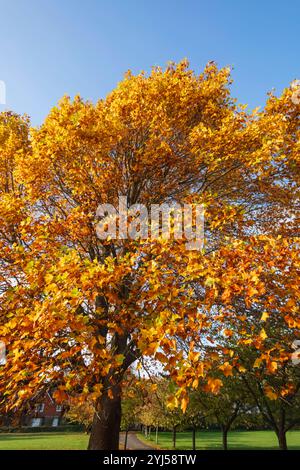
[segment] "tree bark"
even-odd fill
[[[175,450],[176,446],[176,430],[177,426],[173,426],[173,447]]]
[[[159,429],[157,425],[156,427],[156,432],[155,441],[157,445],[158,443],[158,431]]]
[[[88,450],[119,450],[119,439],[121,416],[121,389],[119,385],[111,386],[111,390],[113,394],[113,398],[110,398],[105,391],[99,400],[96,406],[96,411],[94,415],[91,433],[89,441]]]
[[[193,450],[196,450],[196,429],[197,428],[193,427],[192,434],[192,442]]]
[[[228,450],[228,428],[225,426],[223,426],[222,429],[222,436],[223,446],[223,450]]]
[[[285,450],[289,449],[287,447],[286,433],[285,430],[281,429],[279,429],[277,433],[277,436],[280,450]]]
[[[128,431],[130,430],[126,429],[125,434],[124,449],[125,450],[127,450],[128,433]]]

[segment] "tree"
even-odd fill
[[[300,423],[300,377],[298,367],[294,365],[291,359],[294,336],[293,331],[286,326],[279,312],[274,311],[268,319],[266,312],[262,314],[264,327],[261,334],[262,322],[255,311],[252,315],[251,328],[254,336],[260,327],[261,343],[259,347],[240,346],[239,351],[241,376],[244,386],[249,398],[260,412],[265,423],[275,431],[280,449],[287,450],[286,432]],[[281,299],[284,303],[284,295]]]
[[[229,320],[222,325],[228,334],[219,337],[220,342],[223,346],[223,369],[228,371],[229,375],[238,374],[244,385],[244,389],[252,403],[260,412],[265,422],[273,429],[277,436],[280,449],[287,450],[286,432],[296,425],[300,423],[299,393],[300,385],[299,368],[292,362],[293,344],[295,338],[299,337],[299,322],[298,318],[299,306],[299,297],[296,291],[296,280],[299,275],[299,255],[291,239],[280,239],[273,243],[272,256],[263,256],[261,250],[257,248],[261,273],[260,278],[265,288],[259,295],[257,291],[255,302],[250,304],[237,295],[235,299],[231,301],[230,309],[236,321]],[[265,266],[267,262],[269,267]]]
[[[76,402],[70,404],[68,410],[66,414],[66,418],[71,422],[78,424],[79,423],[83,425],[86,432],[89,433],[90,431],[94,413],[94,405],[90,401],[86,401],[82,402],[74,401]]]
[[[239,378],[229,376],[222,380],[223,384],[219,393],[217,394],[208,393],[201,391],[194,392],[194,406],[200,410],[205,417],[207,423],[217,423],[221,430],[222,434],[223,451],[228,449],[228,433],[232,426],[239,416],[239,415],[250,411],[251,408],[247,402],[245,392],[242,386],[241,379]]]
[[[184,423],[192,427],[192,446],[193,450],[196,450],[196,432],[199,426],[204,426],[207,410],[203,407],[201,402],[199,401],[198,396],[195,392],[189,393],[189,403],[184,416]]]
[[[122,398],[122,406],[121,404],[122,411],[121,428],[125,433],[124,448],[126,451],[127,447],[128,434],[130,427],[135,426],[140,422],[140,416],[142,409],[144,401],[144,383],[142,380],[138,380],[134,375],[127,374],[127,384],[123,391]]]
[[[156,444],[158,444],[158,429],[166,424],[166,410],[164,400],[164,387],[159,380],[151,384],[147,383],[145,389],[146,395],[144,399],[143,405],[139,411],[139,419],[141,423],[145,426],[146,430],[146,435],[150,437],[151,427],[154,427],[156,431]]]
[[[50,113],[41,127],[31,131],[29,139],[27,119],[5,115],[1,126],[1,204],[2,214],[0,235],[1,273],[1,336],[8,347],[8,361],[1,369],[0,391],[5,397],[1,404],[7,409],[20,406],[51,382],[57,390],[55,398],[63,402],[67,396],[78,397],[93,396],[96,407],[88,449],[117,449],[119,440],[122,386],[126,372],[133,363],[153,356],[178,385],[174,397],[185,412],[189,387],[195,386],[199,377],[209,392],[220,389],[222,380],[209,375],[215,358],[194,347],[211,341],[210,329],[217,305],[219,309],[219,325],[227,317],[228,305],[238,290],[251,304],[265,288],[263,281],[257,281],[258,269],[246,277],[250,266],[257,261],[257,243],[264,250],[265,261],[273,256],[273,233],[260,240],[256,233],[249,239],[254,224],[256,232],[266,227],[277,203],[276,234],[283,232],[278,212],[289,203],[292,211],[298,203],[295,187],[298,178],[294,162],[297,158],[297,111],[290,107],[288,120],[285,111],[290,91],[285,91],[283,99],[272,98],[263,112],[246,113],[229,95],[230,71],[210,63],[198,77],[184,63],[170,65],[164,70],[156,67],[149,76],[128,74],[108,97],[94,105],[77,97],[72,101],[66,97]],[[142,204],[150,211],[151,204],[205,204],[207,244],[204,250],[186,250],[186,239],[143,238],[101,239],[97,236],[97,209],[100,203],[118,207],[120,195],[126,197],[127,205]],[[189,350],[185,356],[181,348],[181,340],[188,340]],[[126,226],[130,230],[138,222],[131,214]],[[292,216],[285,230],[290,233],[296,227]],[[292,289],[296,278],[285,279],[285,287]],[[278,185],[278,172],[290,183]],[[294,257],[296,248],[291,246],[291,253]]]
[[[130,427],[136,424],[136,422],[135,418],[137,409],[136,408],[135,404],[131,399],[127,399],[122,402],[122,411],[121,428],[124,432],[125,430],[124,450],[128,449],[127,448],[128,434]]]
[[[179,426],[183,425],[184,421],[184,415],[178,405],[177,399],[174,400],[174,390],[176,387],[169,378],[165,377],[164,378],[153,375],[143,382],[144,396],[143,406],[139,409],[139,418],[141,423],[146,426],[146,430],[151,431],[151,427],[156,427],[156,444],[158,444],[158,433],[159,427],[171,429],[173,434],[173,447],[176,448],[176,433]]]
[[[177,431],[179,427],[183,426],[185,421],[184,416],[183,410],[179,407],[179,403],[176,397],[176,393],[175,392],[178,387],[177,387],[168,376],[168,378],[160,382],[157,395],[158,401],[161,408],[161,415],[163,419],[163,423],[166,428],[172,430],[172,439],[173,447],[175,450],[176,447]]]

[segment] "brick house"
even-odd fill
[[[46,394],[42,396],[37,400],[32,405],[28,411],[22,414],[21,423],[22,426],[29,426],[33,427],[44,426],[51,426],[55,427],[60,425],[65,411],[64,407],[61,405],[56,403],[52,396],[50,392],[46,392]]]
[[[26,408],[21,411],[12,411],[4,415],[0,416],[0,427],[24,427],[22,426],[31,427],[47,426],[56,427],[63,424],[63,416],[66,410],[66,407],[56,403],[51,393],[49,391],[44,394],[40,394],[36,399],[28,404]]]

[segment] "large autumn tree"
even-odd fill
[[[228,318],[228,304],[237,294],[251,305],[266,288],[257,263],[257,246],[273,246],[273,238],[286,231],[285,236],[294,236],[298,186],[297,157],[299,108],[289,99],[293,90],[287,89],[280,100],[272,96],[263,112],[248,113],[230,97],[230,71],[210,63],[200,75],[194,74],[185,62],[170,65],[164,70],[155,67],[150,75],[128,73],[114,91],[95,105],[76,97],[73,101],[66,97],[53,109],[40,128],[29,131],[26,119],[7,113],[1,115],[0,163],[1,167],[1,228],[0,232],[1,266],[1,336],[8,348],[7,364],[1,368],[2,406],[8,409],[22,406],[50,384],[56,387],[56,399],[63,401],[71,396],[84,402],[86,396],[94,400],[95,412],[88,449],[118,449],[123,378],[129,367],[146,356],[155,357],[177,383],[176,401],[185,409],[187,405],[187,386],[199,386],[199,375],[206,390],[216,392],[222,382],[210,374],[215,357],[203,354],[197,344],[211,342],[212,327]],[[204,204],[206,242],[203,250],[187,250],[185,240],[141,238],[136,240],[129,238],[100,240],[97,236],[97,206],[110,203],[117,208],[120,196],[126,196],[128,207],[142,203],[149,209],[151,204],[176,203]],[[286,289],[295,284],[295,277],[285,277]],[[266,238],[256,238],[266,229]],[[265,257],[274,255],[266,249]],[[295,301],[296,292],[290,288]],[[265,262],[265,269],[273,269]],[[270,230],[271,218],[274,230]]]

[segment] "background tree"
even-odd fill
[[[194,396],[195,406],[198,406],[205,416],[207,425],[217,423],[222,433],[222,438],[223,450],[228,450],[228,433],[238,416],[252,410],[247,402],[246,397],[247,396],[242,386],[241,379],[239,378],[228,376],[223,381],[222,389],[217,394],[207,393],[199,390]]]
[[[221,341],[224,347],[225,357],[224,361],[231,373],[238,372],[244,385],[248,397],[259,410],[264,420],[275,431],[281,449],[287,449],[286,432],[299,423],[299,393],[300,383],[299,368],[292,362],[293,344],[295,338],[299,337],[299,331],[297,315],[299,308],[299,301],[298,294],[295,295],[295,285],[292,280],[299,277],[299,254],[294,252],[293,242],[286,239],[276,243],[277,252],[273,254],[273,259],[268,261],[272,268],[271,270],[264,269],[264,258],[260,257],[261,278],[266,277],[263,281],[266,289],[254,303],[250,305],[240,298],[236,298],[231,304],[231,310],[234,311],[235,322],[228,323],[227,335]]]
[[[127,386],[123,390],[121,406],[122,410],[121,429],[125,432],[124,447],[125,451],[127,449],[128,433],[131,427],[136,427],[141,421],[141,413],[145,399],[145,394],[144,387],[145,385],[143,380],[138,380],[138,378],[128,372],[127,377]]]
[[[89,433],[91,429],[91,426],[95,409],[94,404],[90,401],[80,402],[76,401],[70,404],[65,416],[71,423],[82,424],[86,432]]]
[[[185,412],[183,424],[184,424],[192,428],[192,449],[196,451],[196,431],[201,427],[203,428],[205,425],[205,421],[207,413],[210,413],[202,404],[199,400],[198,394],[194,392],[189,394],[189,403]]]

